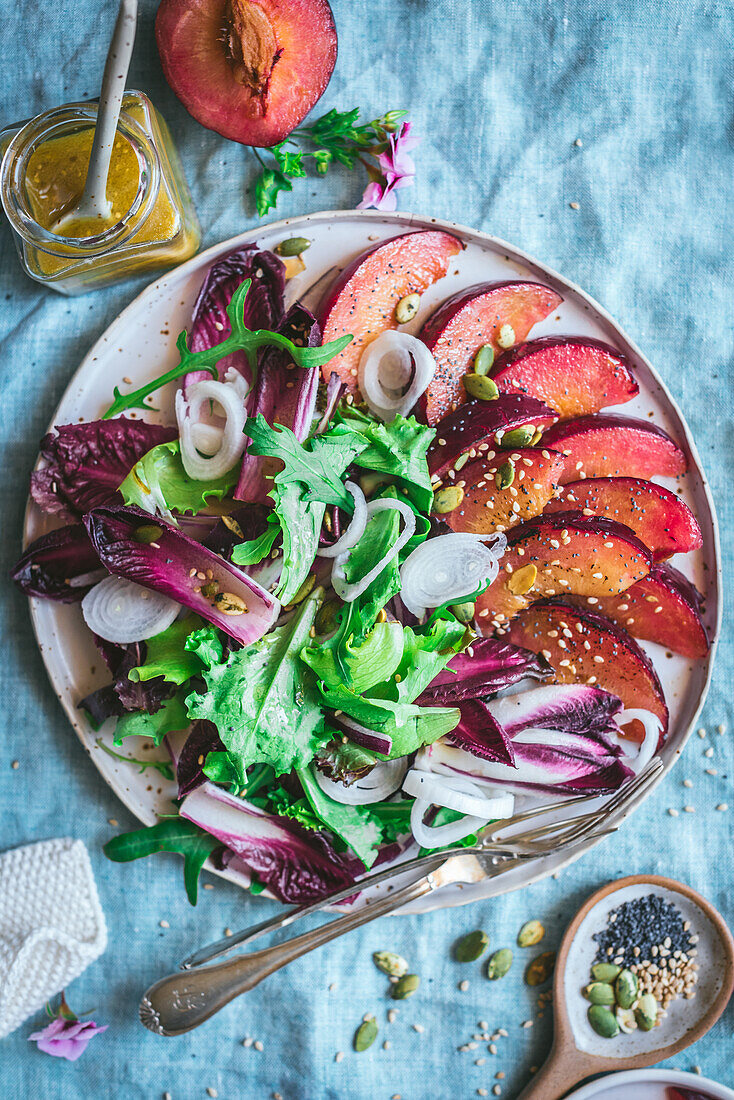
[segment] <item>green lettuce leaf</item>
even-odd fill
[[[370,806],[355,806],[343,804],[327,796],[321,789],[310,767],[296,770],[309,802],[317,818],[348,845],[362,861],[367,869],[371,867],[377,856],[377,848],[381,839],[381,831],[369,812]]]
[[[231,653],[226,662],[214,665],[202,674],[207,688],[203,694],[192,693],[185,699],[191,719],[207,719],[214,723],[233,763],[238,782],[246,783],[246,770],[253,763],[271,764],[277,775],[308,764],[327,735],[323,731],[323,716],[318,695],[310,683],[310,675],[298,656],[310,639],[310,631],[324,590],[318,588],[303,602],[290,622],[266,635],[252,645]]]
[[[372,695],[400,702],[412,703],[446,666],[451,658],[463,648],[467,628],[453,616],[448,614],[429,625],[415,628],[403,627],[403,654],[396,673],[391,680],[373,688]]]
[[[359,645],[352,645],[353,638],[348,638],[341,649],[339,662],[333,650],[326,645],[312,646],[302,651],[301,658],[329,687],[338,687],[344,680],[344,665],[349,675],[349,682],[354,691],[360,694],[388,679],[396,671],[403,655],[403,626],[399,623],[382,622],[376,624]]]
[[[392,747],[389,755],[377,754],[380,759],[394,759],[415,752],[424,745],[430,744],[456,727],[461,716],[457,708],[421,707],[414,704],[379,698],[371,698],[358,694],[345,686],[330,688],[319,682],[319,690],[325,705],[330,709],[342,711],[367,728],[388,734],[392,737]]]
[[[188,650],[187,643],[188,636],[203,626],[203,621],[196,615],[189,615],[182,619],[178,620],[165,630],[146,641],[146,658],[143,664],[130,670],[129,679],[135,682],[146,681],[158,677],[179,686],[202,671],[202,662],[196,653]]]
[[[157,445],[138,461],[122,483],[119,489],[126,505],[136,505],[149,512],[151,500],[158,508],[163,501],[169,511],[183,514],[200,512],[213,499],[220,499],[237,485],[239,474],[239,463],[219,478],[206,481],[197,481],[186,475],[181,458],[179,440]]]
[[[282,528],[282,541],[283,563],[277,594],[283,604],[289,604],[298,592],[309,573],[318,549],[320,532],[326,505],[320,502],[307,502],[304,488],[296,482],[279,487],[274,495],[276,500],[275,509]]]
[[[411,833],[410,817],[414,799],[410,798],[403,798],[398,801],[394,801],[374,803],[369,806],[370,814],[379,826],[382,834],[383,843],[392,843],[400,836]]]
[[[347,427],[362,433],[369,445],[354,458],[357,466],[393,476],[421,512],[430,514],[433,498],[433,491],[426,458],[427,451],[436,433],[435,429],[419,423],[415,418],[398,415],[389,423],[385,424],[352,408],[345,408],[340,414],[340,421]]]
[[[113,743],[119,746],[125,738],[132,736],[141,736],[151,738],[158,746],[166,734],[186,729],[190,723],[183,700],[177,694],[169,699],[164,701],[160,708],[153,714],[142,711],[129,712],[119,717],[115,729]]]
[[[200,628],[192,631],[184,643],[184,649],[195,657],[208,668],[220,663],[223,657],[223,645],[219,631],[212,624],[203,624]]]

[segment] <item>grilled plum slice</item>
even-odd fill
[[[562,419],[599,412],[603,408],[628,402],[639,393],[639,387],[633,376],[626,358],[609,345],[597,340],[571,337],[548,337],[534,340],[510,349],[495,362],[492,377],[502,392],[524,393],[537,397],[555,409]]]
[[[655,564],[649,574],[618,596],[600,598],[594,601],[593,610],[598,611],[637,638],[654,642],[686,657],[694,659],[706,657],[710,644],[701,613],[703,597],[690,581],[669,564]],[[588,602],[581,597],[574,597],[569,601],[575,604]]]
[[[584,513],[598,515],[619,521],[630,527],[652,552],[656,562],[677,553],[686,553],[701,547],[703,540],[698,522],[688,506],[669,490],[653,482],[633,477],[609,477],[570,482],[563,487],[557,497],[546,506],[545,513],[578,509]]]
[[[627,476],[648,479],[655,476],[675,477],[685,473],[688,465],[686,456],[666,432],[646,421],[614,415],[590,415],[556,424],[544,435],[544,446],[564,452],[567,458],[566,469],[561,479],[561,485],[580,479],[619,476]]]
[[[505,325],[513,331],[504,333],[515,343],[525,340],[531,328],[561,304],[562,298],[551,288],[539,283],[515,281],[503,283],[477,285],[453,295],[442,304],[422,328],[420,336],[430,349],[437,363],[436,373],[424,396],[424,407],[428,423],[433,425],[467,400],[461,377],[467,372],[478,349],[483,345],[492,344],[497,351],[501,348],[498,339]]]
[[[351,393],[358,390],[357,377],[359,360],[365,347],[386,330],[397,328],[398,324],[395,314],[397,304],[406,295],[423,292],[436,281],[446,275],[451,258],[465,247],[456,237],[444,232],[428,230],[401,235],[360,254],[340,275],[327,293],[317,315],[321,324],[324,344],[348,333],[355,337],[347,348],[322,368],[323,377],[326,382],[335,371]]]
[[[557,479],[564,466],[564,457],[555,452],[533,448],[519,448],[514,451],[487,452],[486,456],[463,466],[447,484],[462,485],[464,495],[460,505],[449,513],[440,516],[454,531],[487,534],[497,530],[505,530],[540,514],[557,489]],[[502,488],[502,472],[506,472],[508,464],[512,472],[512,484]]]
[[[441,476],[454,466],[457,459],[468,451],[471,458],[475,457],[472,451],[484,454],[502,445],[502,436],[509,431],[522,427],[537,428],[543,431],[557,420],[556,413],[542,402],[528,396],[506,394],[492,401],[471,401],[456,409],[441,421],[427,457],[430,472],[432,476]]]
[[[520,613],[511,624],[509,638],[514,643],[544,656],[554,669],[557,680],[562,683],[586,683],[595,684],[618,696],[627,709],[639,708],[648,710],[660,718],[663,728],[660,741],[664,739],[668,725],[668,711],[659,679],[649,658],[634,640],[614,623],[602,615],[572,606],[560,599],[553,599],[536,604]],[[634,721],[624,726],[623,733],[631,740],[640,742],[645,735],[641,722]]]
[[[191,115],[204,126],[245,145],[269,147],[285,139],[314,106],[326,89],[337,59],[337,34],[328,0],[230,0],[161,0],[155,23],[156,40],[166,80]]]
[[[648,574],[652,564],[652,555],[630,529],[614,521],[569,512],[536,518],[512,529],[508,535],[508,548],[500,564],[500,574],[476,602],[476,615],[480,624],[487,622],[495,626],[504,624],[530,604],[544,597],[570,594],[597,597],[619,594]]]

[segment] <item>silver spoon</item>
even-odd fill
[[[126,80],[134,45],[137,15],[137,0],[121,0],[116,22],[106,61],[98,107],[94,136],[84,189],[79,201],[61,215],[50,230],[61,237],[75,221],[99,219],[101,229],[112,214],[112,205],[107,198],[107,182],[113,145],[117,129]]]

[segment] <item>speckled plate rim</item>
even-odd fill
[[[221,254],[258,239],[263,233],[355,219],[394,224],[396,229],[436,229],[455,234],[463,240],[501,252],[515,262],[525,265],[577,297],[611,328],[645,366],[664,397],[684,439],[693,467],[699,476],[711,526],[715,561],[714,580],[716,595],[715,617],[705,676],[698,703],[686,730],[681,732],[678,748],[666,763],[655,783],[632,801],[623,819],[627,818],[655,788],[676,762],[687,742],[704,705],[711,681],[720,632],[723,602],[720,536],[713,496],[695,443],[682,411],[651,362],[604,307],[579,286],[534,257],[502,239],[454,222],[407,212],[394,212],[342,210],[322,211],[256,226],[208,248],[150,283],[120,312],[94,344],[69,380],[57,408],[88,366],[110,339],[111,331],[123,326],[146,296],[161,293],[169,280],[208,266]],[[552,856],[539,860],[531,872],[529,863],[524,865],[522,877],[516,882],[511,872],[504,885],[500,879],[484,880],[499,885],[500,889],[489,889],[484,896],[492,896],[529,886],[570,865],[604,838],[590,841],[563,859]],[[84,749],[97,765],[84,739],[85,732],[76,707],[59,685],[46,660],[39,617],[40,600],[29,598],[33,628],[52,686]],[[430,911],[434,909],[469,904],[478,898],[458,891],[435,893],[400,910],[400,914]],[[106,782],[135,817],[147,824],[153,820],[143,818],[126,793],[98,768]],[[34,505],[29,496],[24,517],[24,543],[28,539]],[[207,863],[207,869],[241,886],[241,880],[225,871],[212,868]],[[51,430],[58,418],[55,410],[47,430]]]

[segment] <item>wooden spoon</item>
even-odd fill
[[[593,894],[580,909],[566,931],[557,958],[553,987],[554,1039],[549,1058],[517,1100],[558,1100],[586,1077],[609,1071],[647,1067],[676,1054],[701,1038],[723,1013],[734,988],[734,940],[722,917],[710,903],[687,886],[661,876],[634,876],[614,881]],[[698,936],[699,981],[694,999],[678,998],[671,1003],[661,1025],[647,1032],[639,1030],[610,1039],[601,1038],[591,1029],[586,1017],[588,1004],[581,992],[591,979],[590,970],[598,946],[590,937],[606,927],[608,913],[625,901],[655,893],[676,905]]]

